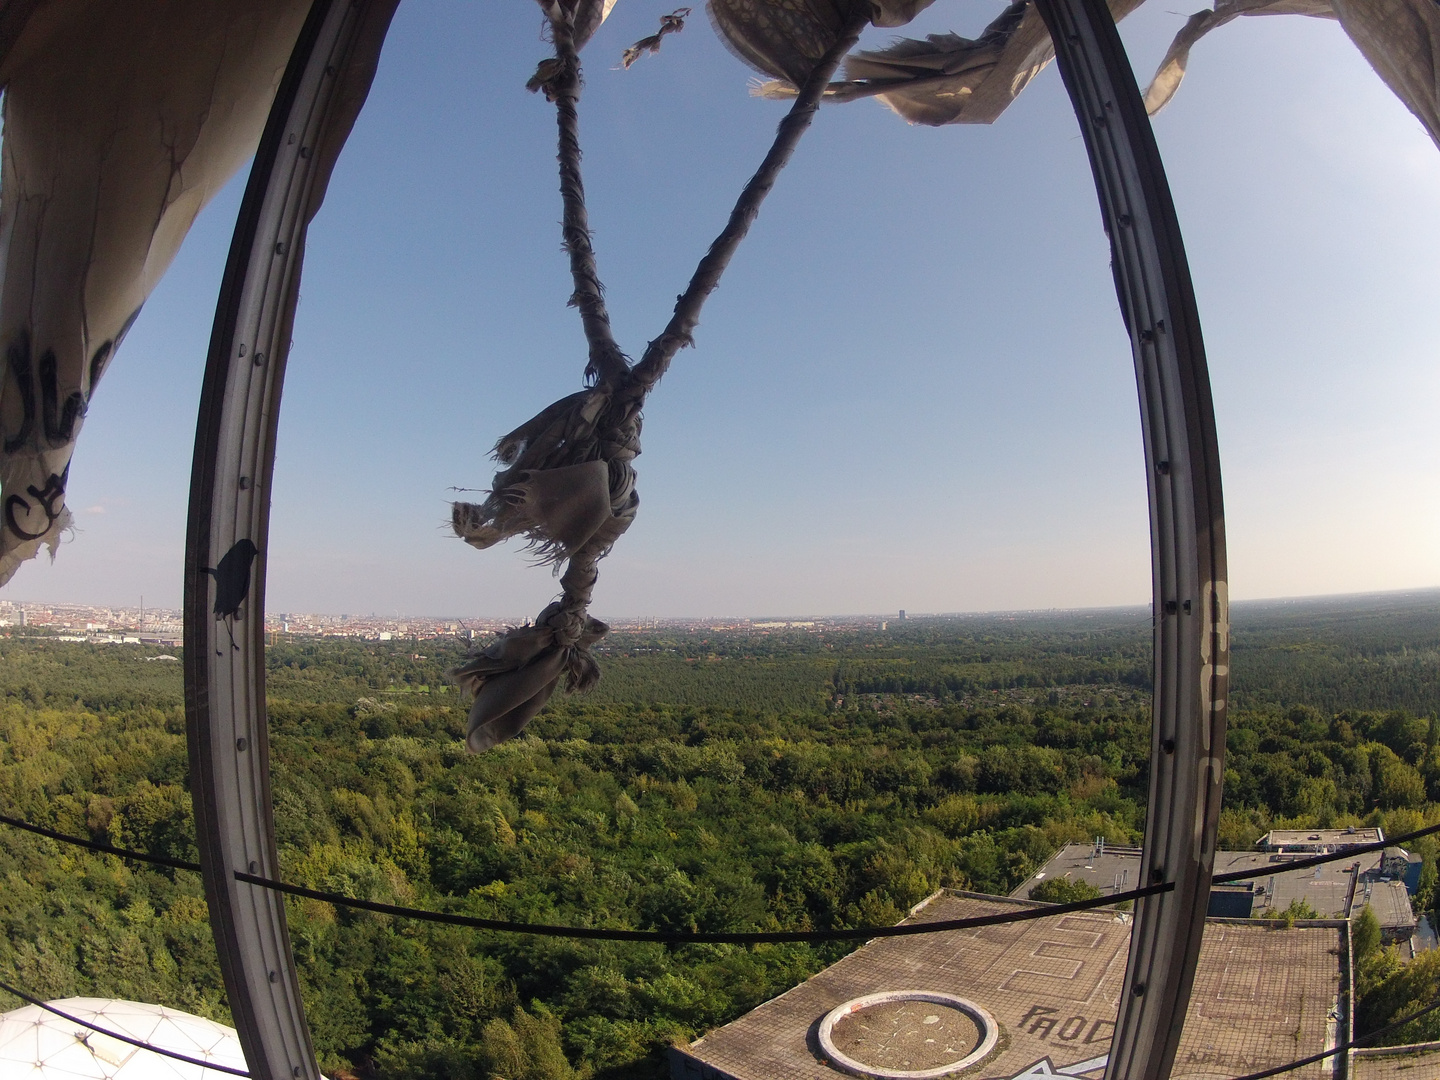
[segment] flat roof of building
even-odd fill
[[[1216,851],[1214,869],[1216,875],[1269,868],[1270,875],[1251,879],[1256,891],[1255,914],[1268,910],[1282,912],[1298,899],[1307,903],[1323,918],[1347,918],[1347,905],[1357,863],[1362,881],[1356,884],[1355,903],[1360,904],[1365,875],[1375,873],[1381,861],[1381,852],[1370,852],[1346,860],[1300,870],[1288,870],[1288,864],[1303,856],[1258,852],[1236,852]]]
[[[1362,881],[1355,900],[1354,911],[1358,914],[1366,905],[1370,906],[1387,938],[1410,937],[1417,925],[1417,919],[1414,913],[1409,894],[1403,882],[1395,880]]]
[[[1029,891],[1048,878],[1065,878],[1084,881],[1105,894],[1127,891],[1136,887],[1140,882],[1141,849],[1087,844],[1068,844],[1061,849],[1031,877],[1027,879],[1011,893],[1011,897],[1028,899]]]
[[[1285,850],[1315,852],[1323,850],[1334,850],[1348,846],[1382,842],[1385,838],[1382,828],[1354,827],[1345,829],[1273,830],[1261,838],[1257,845],[1263,850]]]
[[[858,996],[894,990],[930,990],[959,995],[990,1011],[1003,1030],[998,1050],[968,1073],[975,1080],[1014,1080],[1059,1074],[1095,1080],[1107,1058],[1128,953],[1131,919],[1126,913],[1099,909],[1047,919],[912,937],[875,939],[800,985],[672,1054],[672,1076],[689,1080],[836,1080],[841,1074],[819,1055],[817,1027],[831,1009]],[[1346,937],[1343,925],[1304,925],[1285,930],[1266,924],[1212,920],[1207,925],[1184,1035],[1172,1075],[1177,1079],[1212,1080],[1284,1064],[1335,1044],[1339,1030],[1335,1016]],[[911,917],[917,921],[963,918],[1035,906],[1027,901],[946,891],[935,896]],[[1319,1062],[1291,1075],[1318,1080],[1332,1074]]]
[[[1378,880],[1382,853],[1375,851],[1321,866],[1286,872],[1288,864],[1307,855],[1259,851],[1241,852],[1219,851],[1215,857],[1215,874],[1270,868],[1275,872],[1252,880],[1256,890],[1254,915],[1269,910],[1282,913],[1295,899],[1307,902],[1320,918],[1345,918],[1355,866],[1359,865],[1360,876],[1350,914],[1357,914],[1367,902],[1391,937],[1414,928],[1416,921],[1404,883]],[[1059,877],[1086,881],[1106,894],[1133,889],[1139,881],[1140,855],[1137,849],[1071,843],[1063,848],[1011,894],[1018,898],[1027,898],[1030,890],[1046,879]]]

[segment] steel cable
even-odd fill
[[[909,936],[1052,917],[1172,891],[1173,883],[1161,883],[1118,894],[1013,912],[960,919],[865,928],[841,928],[833,930],[746,932],[659,931],[521,923],[368,901],[326,891],[312,889],[236,870],[232,875],[238,881],[290,895],[392,916],[493,931],[590,940],[644,941],[672,944],[746,944],[818,942]],[[97,843],[0,814],[0,823],[99,853],[190,871],[200,871],[199,864]]]
[[[1396,1030],[1440,1008],[1439,1000],[1411,1014],[1363,1036],[1314,1055],[1265,1070],[1233,1078],[1233,1080],[1263,1080],[1268,1077],[1291,1071],[1362,1046],[1388,1033]]]
[[[695,931],[654,931],[519,923],[368,901],[234,871],[235,880],[287,894],[359,910],[474,929],[574,939],[649,942],[669,944],[731,944],[804,943],[914,936],[1040,919],[1108,906],[1173,890],[1173,883],[1163,883],[1108,896],[984,916],[877,927],[802,931],[714,933]],[[1287,863],[1283,868],[1272,867],[1215,876],[1214,883],[1221,884],[1313,867],[1394,846],[1440,832],[1440,823],[1379,842],[1351,847],[1343,851]],[[91,851],[171,868],[199,872],[197,863],[101,844],[0,814],[0,823]],[[1364,1045],[1440,1008],[1439,1001],[1380,1029],[1329,1050],[1280,1066],[1234,1078],[1238,1080],[1259,1080],[1299,1068]],[[245,1072],[192,1059],[86,1023],[1,982],[0,988],[26,1001],[100,1033],[172,1058],[239,1076],[249,1076]]]
[[[250,1077],[250,1072],[202,1060],[169,1050],[99,1026],[63,1011],[0,980],[0,989],[33,1005],[97,1033],[157,1054],[214,1071],[241,1077]]]
[[[803,931],[724,932],[631,930],[518,923],[416,909],[353,899],[336,894],[273,881],[238,871],[233,875],[237,880],[292,895],[384,914],[480,929],[578,939],[656,942],[670,944],[754,944],[820,942],[913,936],[1045,918],[1113,905],[1118,902],[1173,891],[1173,883],[1163,883],[1113,895],[1001,914],[887,926]]]
[[[1346,860],[1356,855],[1381,850],[1440,832],[1440,823],[1382,841],[1348,847],[1339,852],[1286,862],[1281,866],[1271,865],[1255,869],[1216,875],[1212,878],[1212,884],[1225,884],[1308,868],[1332,862]]]
[[[200,872],[202,868],[198,863],[115,847],[66,834],[4,815],[0,815],[0,823],[54,840],[87,849],[95,852],[187,871]]]
[[[237,881],[291,895],[375,913],[490,931],[587,940],[648,941],[670,944],[752,944],[820,942],[911,936],[1053,917],[1173,891],[1175,884],[1167,882],[1111,895],[1007,913],[958,919],[865,928],[841,928],[828,930],[735,932],[661,931],[523,923],[387,904],[283,882],[240,871],[232,872]],[[101,844],[0,814],[0,823],[103,854],[194,872],[201,870],[197,863]],[[1349,859],[1358,853],[1379,850],[1440,832],[1439,823],[1377,843],[1358,846],[1339,852],[1261,869],[1215,876],[1216,885]]]

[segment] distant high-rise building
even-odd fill
[[[897,617],[901,620],[905,620],[907,618],[905,609],[900,609]]]

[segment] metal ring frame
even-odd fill
[[[1154,632],[1154,694],[1151,767],[1142,867],[1146,883],[1175,882],[1175,891],[1138,900],[1129,958],[1105,1080],[1161,1080],[1168,1076],[1181,1038],[1207,911],[1222,790],[1228,665],[1228,590],[1218,448],[1209,380],[1194,293],[1176,214],[1157,145],[1119,34],[1102,0],[1035,0],[1056,47],[1056,57],[1085,139],[1112,256],[1118,299],[1131,338],[1142,417],[1150,506]]]
[[[229,1002],[252,1075],[258,1080],[319,1079],[279,894],[235,880],[234,871],[279,877],[270,794],[264,689],[263,607],[268,516],[277,419],[306,229],[323,198],[331,167],[369,85],[395,0],[316,0],[277,95],[245,194],[218,303],[198,421],[186,551],[185,656],[187,723],[197,833],[212,923]],[[1133,347],[1148,476],[1154,612],[1154,726],[1144,856],[1147,884],[1175,882],[1175,891],[1139,900],[1106,1080],[1165,1080],[1180,1039],[1206,914],[1223,775],[1228,647],[1228,603],[1219,463],[1212,403],[1195,301],[1177,220],[1155,140],[1114,22],[1101,0],[1035,0],[1055,43],[1058,64],[1085,138],[1112,253],[1117,294]]]
[[[396,0],[315,0],[281,82],[250,174],[221,287],[202,391],[191,484],[185,565],[185,689],[192,796],[205,891],[227,996],[251,1075],[258,1080],[320,1080],[295,968],[281,895],[234,879],[234,870],[274,877],[280,872],[273,825],[264,685],[263,605],[266,543],[278,410],[298,290],[306,228],[323,199],[330,169],[364,98]]]

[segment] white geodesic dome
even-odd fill
[[[101,1034],[32,1004],[0,1015],[0,1075],[7,1080],[228,1080],[230,1074],[179,1061]],[[150,1004],[104,998],[67,998],[48,1003],[77,1019],[192,1058],[243,1071],[246,1064],[235,1029],[176,1009]]]

